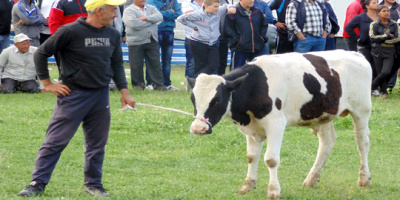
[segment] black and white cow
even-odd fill
[[[355,138],[361,158],[361,165],[357,186],[362,187],[369,187],[370,174],[368,165],[369,139],[370,132],[368,125],[371,109],[371,82],[372,74],[370,65],[362,55],[355,52],[338,50],[303,54],[295,53],[276,55],[262,56],[240,68],[222,76],[201,74],[195,79],[187,79],[193,89],[191,97],[195,110],[195,118],[190,127],[191,132],[198,135],[208,134],[212,132],[212,128],[224,117],[234,122],[242,133],[246,134],[247,144],[248,172],[245,181],[237,193],[246,193],[256,188],[257,174],[257,168],[262,148],[263,141],[267,139],[267,149],[263,160],[269,169],[270,176],[267,198],[279,199],[281,195],[281,190],[277,175],[278,167],[280,163],[280,151],[285,128],[291,126],[299,126],[312,128],[313,133],[319,137],[319,147],[316,160],[307,177],[303,183],[303,187],[315,187],[320,177],[321,170],[333,147],[337,136],[334,129],[333,120],[338,116],[345,116],[350,113],[353,120]]]

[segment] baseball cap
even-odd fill
[[[110,5],[115,6],[124,4],[127,1],[125,0],[87,0],[85,4],[86,10],[89,11],[97,8],[104,5]]]
[[[17,43],[22,42],[26,40],[31,40],[31,38],[30,38],[26,35],[22,33],[19,33],[21,34],[16,34],[18,35],[14,36],[14,43]]]

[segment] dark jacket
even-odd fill
[[[369,34],[371,39],[371,44],[372,48],[371,53],[374,56],[378,56],[381,48],[382,43],[389,44],[393,44],[393,45],[399,42],[400,42],[399,31],[398,33],[399,26],[396,22],[389,20],[389,28],[390,34],[386,32],[385,33],[384,27],[380,20],[378,20],[373,22],[370,26],[370,30]],[[395,36],[393,38],[389,35],[392,34]]]
[[[11,14],[14,2],[11,0],[0,0],[0,35],[10,35],[11,18]]]
[[[396,2],[394,2],[394,3],[390,9],[390,16],[389,18],[394,21],[395,21],[396,23],[399,18],[399,14],[397,10],[398,8],[399,10],[400,5]],[[380,5],[384,5],[384,1],[383,0],[380,4]]]
[[[346,25],[345,30],[352,39],[357,39],[355,40],[361,39],[358,41],[358,45],[364,47],[369,48],[371,47],[371,43],[369,33],[370,25],[373,21],[365,12],[361,14],[356,16]],[[360,33],[359,37],[354,30],[355,28],[359,28]]]
[[[34,59],[36,70],[40,80],[49,78],[47,58],[58,52],[61,65],[61,77],[62,83],[73,89],[82,90],[95,90],[107,87],[112,77],[119,90],[127,87],[122,57],[120,34],[116,29],[110,26],[101,28],[97,28],[87,23],[85,18],[79,18],[77,21],[63,26],[42,44],[34,54]]]
[[[329,2],[325,1],[324,1],[327,12],[329,16],[329,18],[332,28],[330,34],[337,34],[339,32],[340,28],[340,26],[339,26],[337,17],[332,7]]]
[[[232,52],[233,51],[253,53],[257,53],[261,51],[265,46],[267,39],[266,35],[268,27],[268,23],[263,15],[261,11],[253,6],[251,9],[251,13],[250,17],[245,13],[245,9],[239,3],[235,6],[237,10],[235,14],[230,14],[226,16],[225,21],[224,27],[225,35],[228,40],[228,44]]]

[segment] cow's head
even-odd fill
[[[201,74],[195,79],[191,78],[187,78],[189,85],[193,88],[191,96],[191,99],[194,106],[194,114],[195,118],[191,125],[190,130],[193,134],[200,135],[208,134],[212,133],[212,127],[216,125],[227,112],[230,106],[230,102],[232,91],[239,87],[243,81],[247,76],[247,74],[232,81],[225,80],[222,76]]]

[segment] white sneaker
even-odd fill
[[[381,95],[379,91],[377,90],[373,90],[372,93],[373,96],[380,96]]]
[[[172,85],[170,85],[166,87],[168,89],[166,90],[176,91],[180,91],[182,90]]]
[[[148,90],[154,90],[154,87],[152,85],[148,85],[148,87],[147,85],[145,89]]]

